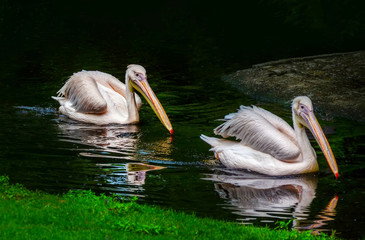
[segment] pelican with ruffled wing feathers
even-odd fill
[[[201,139],[212,146],[211,150],[220,161],[224,165],[229,168],[242,169],[246,169],[263,174],[277,176],[300,174],[319,171],[319,168],[316,157],[316,153],[312,147],[305,131],[305,127],[309,129],[315,138],[327,160],[327,161],[337,180],[338,176],[338,167],[330,146],[313,112],[313,106],[311,100],[307,97],[301,96],[295,98],[292,103],[292,114],[294,129],[286,122],[282,119],[268,111],[255,106],[251,107],[241,106],[237,113],[232,113],[226,116],[223,124],[214,129],[215,135],[220,135],[224,138],[233,137],[240,141],[234,141],[201,135]]]
[[[82,71],[73,74],[58,92],[58,97],[52,97],[60,103],[59,111],[63,114],[74,120],[98,125],[115,124],[133,124],[139,122],[139,115],[138,111],[142,104],[140,97],[135,93],[135,89],[144,96],[162,123],[172,135],[173,130],[169,119],[164,109],[148,83],[147,80],[146,70],[140,65],[132,64],[127,66],[125,77],[125,85],[116,78],[109,74],[97,71]]]

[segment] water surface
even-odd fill
[[[72,189],[91,189],[97,193],[116,194],[120,196],[138,196],[141,203],[158,205],[203,216],[234,221],[244,224],[267,225],[275,227],[274,221],[295,219],[290,227],[329,233],[333,230],[342,238],[359,238],[364,236],[364,152],[365,129],[363,123],[351,121],[345,118],[328,120],[318,119],[324,129],[337,159],[341,177],[336,181],[315,141],[311,139],[317,153],[321,172],[311,175],[274,178],[260,176],[244,171],[230,171],[216,164],[208,145],[199,139],[200,134],[213,135],[212,131],[220,122],[216,120],[244,105],[254,104],[265,108],[282,117],[291,124],[290,102],[282,105],[259,101],[242,94],[221,80],[223,75],[258,62],[278,58],[283,54],[287,58],[303,52],[304,48],[295,53],[296,46],[288,45],[289,52],[278,54],[279,50],[272,50],[267,46],[263,51],[260,46],[269,39],[253,39],[243,42],[227,37],[227,45],[223,44],[229,28],[214,35],[215,28],[203,21],[203,16],[194,18],[184,4],[161,18],[151,18],[158,7],[138,13],[140,17],[145,13],[145,18],[136,18],[131,14],[118,18],[117,11],[112,11],[111,16],[101,15],[101,21],[86,18],[94,13],[96,6],[86,6],[80,15],[74,8],[67,17],[62,11],[48,12],[54,8],[47,5],[37,4],[38,8],[25,12],[26,6],[9,7],[1,23],[4,28],[0,39],[3,47],[0,59],[2,73],[0,84],[0,174],[8,175],[12,182],[18,182],[32,189],[38,189],[52,193],[62,193]],[[75,122],[57,113],[57,101],[51,99],[71,74],[82,69],[108,72],[123,80],[125,69],[129,63],[141,63],[147,70],[149,81],[171,120],[175,135],[171,137],[145,101],[140,112],[141,124],[122,126],[95,126]],[[24,22],[14,17],[23,12]],[[244,47],[238,51],[234,51],[241,43]],[[131,25],[122,25],[125,20]]]

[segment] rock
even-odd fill
[[[281,103],[286,102],[290,102],[295,96],[304,95],[310,97],[314,104],[315,110],[322,118],[330,119],[335,117],[350,119],[363,122],[365,121],[365,50],[360,52],[340,53],[297,58],[286,59],[255,65],[248,69],[238,71],[229,75],[223,77],[223,80],[231,84],[245,94],[260,100],[273,101]]]

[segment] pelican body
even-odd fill
[[[92,124],[103,125],[115,123],[116,124],[133,124],[139,122],[139,115],[138,111],[143,103],[140,98],[135,92],[135,90],[139,91],[146,99],[162,123],[172,135],[173,131],[170,121],[163,108],[147,81],[146,69],[139,65],[132,64],[127,66],[125,77],[125,85],[116,78],[109,74],[97,71],[82,71],[73,74],[58,92],[58,97],[52,97],[60,103],[59,111],[63,114],[74,120]]]
[[[251,107],[241,106],[237,113],[232,113],[226,116],[223,124],[214,129],[215,135],[220,135],[224,138],[233,137],[241,141],[234,141],[201,135],[201,139],[212,146],[211,150],[220,161],[224,165],[229,168],[238,169],[246,169],[266,175],[277,176],[300,174],[314,172],[319,170],[315,151],[312,147],[305,131],[305,127],[309,129],[315,138],[327,160],[327,161],[337,180],[338,176],[338,167],[330,146],[313,112],[312,101],[307,97],[301,96],[295,98],[292,103],[292,116],[294,129],[286,122],[282,119],[268,111],[255,106]]]

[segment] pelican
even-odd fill
[[[338,177],[338,167],[330,146],[313,112],[313,106],[311,101],[308,97],[300,96],[294,99],[292,103],[292,116],[294,129],[285,121],[272,113],[256,106],[249,107],[241,106],[237,113],[232,113],[225,116],[225,122],[213,130],[216,135],[220,135],[224,138],[230,137],[234,137],[240,142],[224,139],[220,139],[201,135],[201,139],[212,146],[211,150],[220,161],[224,165],[229,168],[238,169],[247,169],[262,174],[274,176],[279,176],[301,174],[319,171],[319,167],[316,158],[316,153],[312,147],[305,131],[305,127],[309,129],[315,138],[327,160],[327,161],[337,180]]]
[[[140,97],[135,93],[135,89],[141,93],[146,99],[162,123],[172,135],[173,131],[170,121],[163,108],[147,81],[146,71],[141,65],[132,64],[127,66],[125,77],[125,85],[116,78],[109,74],[97,71],[82,71],[73,74],[58,92],[58,97],[52,97],[60,103],[59,111],[70,118],[78,121],[100,125],[113,124],[133,124],[139,122],[139,116],[138,111],[142,104]]]

